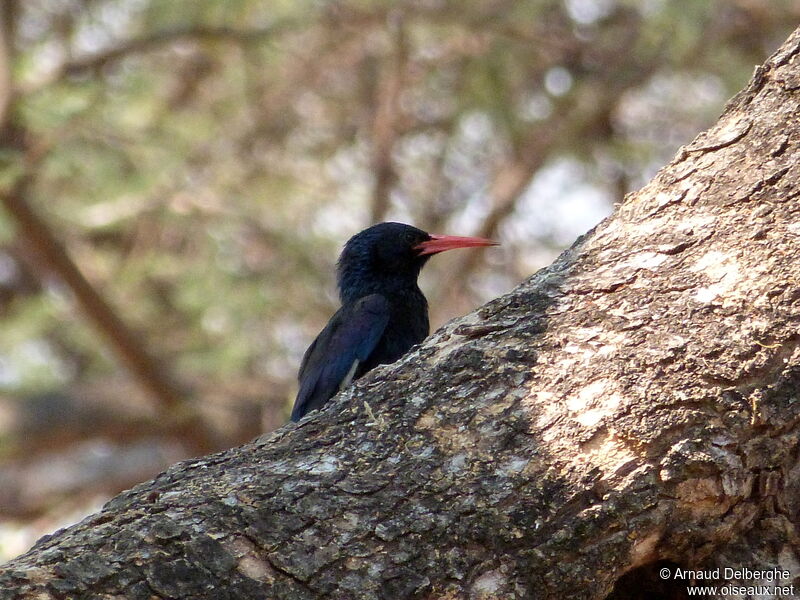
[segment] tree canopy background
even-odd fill
[[[293,396],[296,369],[303,351],[337,306],[334,271],[338,248],[352,233],[378,220],[401,220],[434,232],[495,237],[504,244],[498,251],[456,253],[433,260],[422,277],[435,327],[507,290],[553,257],[653,174],[684,143],[713,122],[727,100],[795,27],[800,13],[798,0],[601,0],[489,0],[347,1],[5,0],[0,55],[0,194],[6,210],[0,210],[0,522],[0,554],[21,552],[32,536],[17,523],[33,521],[43,531],[185,456],[237,444],[284,422]],[[107,305],[91,306],[53,264],[36,256],[40,238],[18,211],[29,210]],[[120,359],[120,341],[103,329],[104,309],[114,314],[156,366],[163,385],[153,385],[147,368],[131,376]]]

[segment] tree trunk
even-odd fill
[[[717,125],[681,150],[677,158],[553,264],[505,296],[444,327],[398,364],[376,370],[338,397],[331,408],[241,448],[181,464],[109,502],[102,512],[39,542],[0,573],[0,598],[181,598],[616,598],[685,596],[691,568],[703,584],[730,586],[797,586],[800,575],[798,552],[800,401],[800,204],[800,33],[799,29],[728,106]],[[739,593],[721,587],[710,596],[731,597]],[[704,581],[719,567],[718,581]]]

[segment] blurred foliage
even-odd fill
[[[0,558],[21,551],[37,534],[77,517],[97,502],[199,449],[183,438],[200,423],[212,428],[201,451],[237,443],[284,422],[301,354],[337,305],[333,270],[339,247],[351,234],[377,220],[405,220],[433,232],[496,237],[504,244],[496,250],[438,256],[422,274],[434,326],[512,288],[603,217],[624,194],[642,185],[684,143],[713,122],[725,103],[799,22],[800,0],[409,0],[314,0],[5,0],[0,4],[12,89],[0,78],[0,109],[11,100],[0,126],[0,201],[32,207],[90,281],[192,399],[202,421],[188,421],[184,406],[149,401],[141,381],[125,375],[112,345],[92,327],[99,318],[58,274],[30,262],[32,236],[10,209],[0,215]],[[39,518],[33,531],[7,520]]]
[[[434,326],[506,290],[544,263],[630,191],[643,184],[678,148],[715,119],[725,102],[797,24],[800,2],[785,0],[523,0],[307,1],[204,0],[17,0],[12,29],[15,94],[10,118],[24,130],[31,156],[19,157],[5,149],[0,181],[14,180],[28,161],[32,179],[27,200],[45,218],[85,274],[182,381],[192,386],[243,380],[263,381],[263,398],[280,407],[289,401],[299,356],[335,307],[334,266],[338,248],[348,236],[375,220],[402,220],[439,233],[496,235],[503,243],[502,250],[434,260],[422,281],[434,309]],[[32,273],[22,260],[11,217],[0,211],[0,383],[8,390],[40,390],[88,381],[102,382],[119,368],[105,344],[83,320],[70,293],[55,279]]]
[[[493,211],[497,182],[509,165],[519,165],[525,183],[488,233],[504,239],[505,250],[492,256],[490,284],[481,288],[481,265],[457,286],[471,305],[510,287],[553,253],[553,224],[531,215],[530,183],[554,165],[569,165],[549,186],[553,204],[587,184],[608,204],[639,185],[683,143],[714,119],[724,100],[744,84],[753,67],[786,36],[800,14],[798,1],[744,0],[730,2],[585,0],[356,2],[284,2],[176,0],[29,0],[19,3],[14,35],[16,97],[13,118],[22,123],[38,154],[30,200],[44,215],[85,273],[186,380],[268,376],[291,379],[301,351],[335,305],[332,272],[338,246],[348,235],[375,219],[396,218],[437,230],[470,233]],[[68,295],[50,280],[32,288],[21,274],[8,217],[0,213],[5,253],[0,264],[4,334],[0,343],[0,378],[9,386],[40,387],[103,375],[115,368],[97,339],[78,322]],[[438,323],[462,306],[437,311]],[[380,169],[388,174],[380,189],[376,186]],[[426,284],[435,287],[440,275],[432,274]],[[551,206],[557,220],[570,219]]]

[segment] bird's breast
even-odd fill
[[[408,297],[390,300],[390,317],[383,335],[367,361],[358,366],[357,377],[379,365],[392,363],[396,361],[409,351],[413,346],[422,342],[427,336],[429,332],[429,324],[427,302],[420,292]]]

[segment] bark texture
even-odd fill
[[[616,212],[545,269],[507,295],[444,327],[398,364],[377,370],[337,398],[333,407],[241,448],[180,464],[111,501],[100,513],[40,541],[30,552],[6,564],[0,576],[0,598],[499,598],[633,598],[652,588],[654,567],[779,569],[790,571],[789,586],[800,576],[798,551],[800,402],[800,39],[800,29],[755,75],[749,86],[730,103],[716,126],[693,141],[642,190],[629,196]]]

